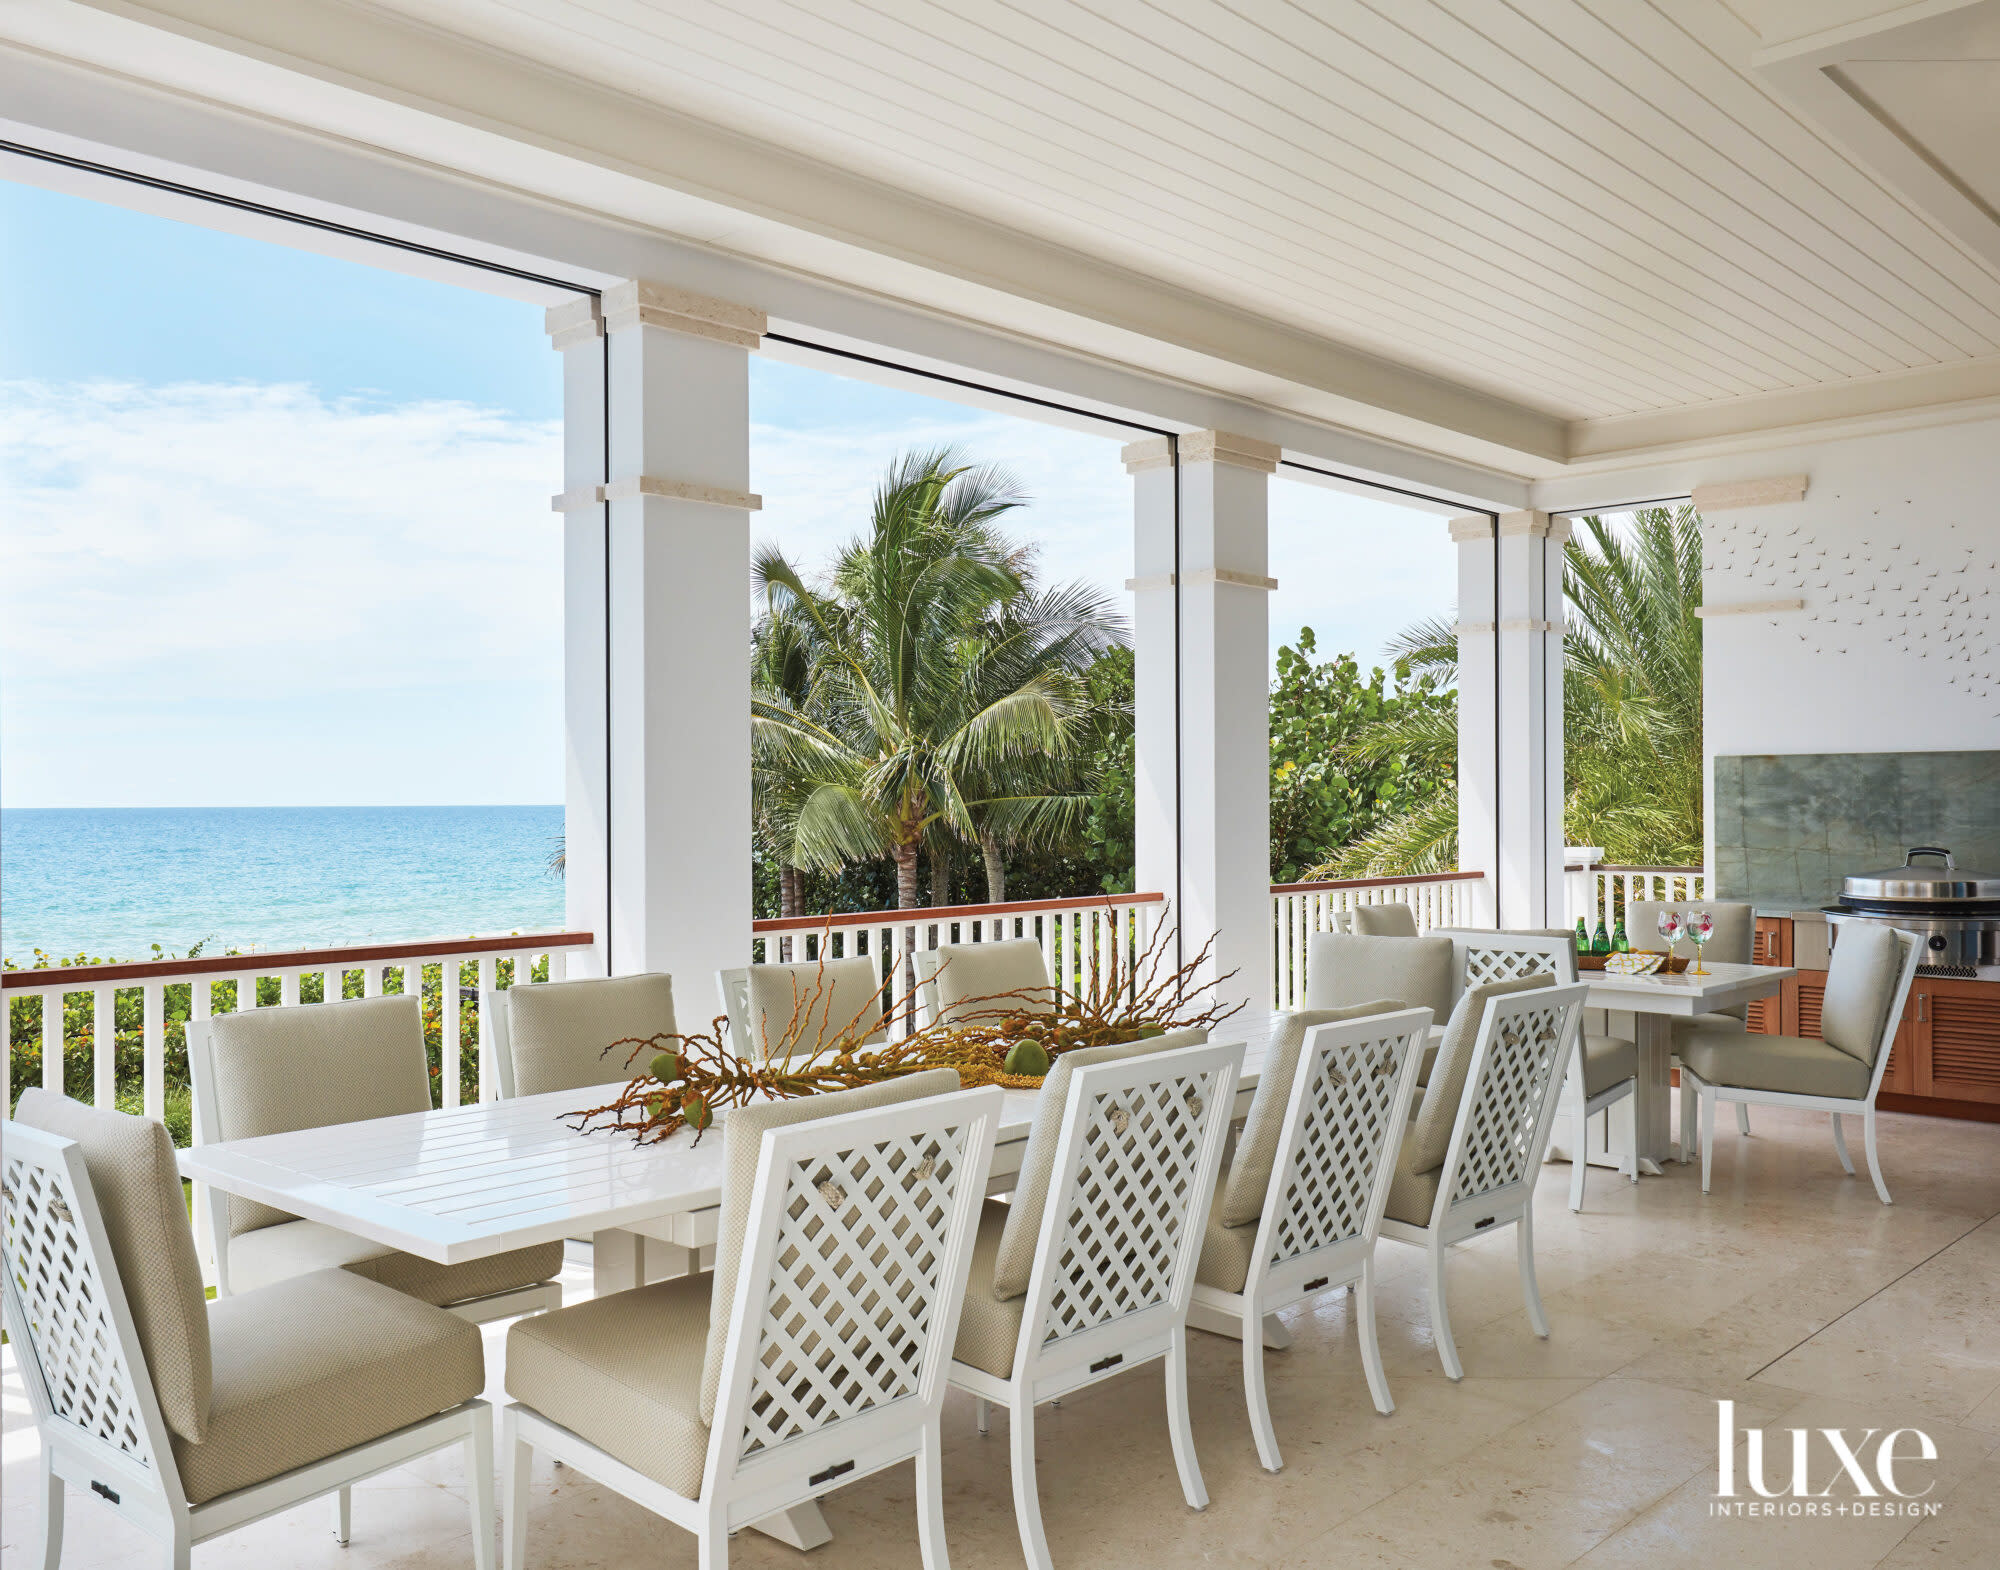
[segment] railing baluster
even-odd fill
[[[142,1105],[146,1118],[164,1117],[165,1034],[164,1025],[164,982],[150,981],[142,985]]]
[[[115,991],[110,987],[98,987],[93,994],[93,1061],[94,1093],[93,1106],[106,1109],[116,1107],[115,1054]]]
[[[42,1082],[44,1088],[59,1094],[64,1091],[65,1012],[67,995],[60,991],[43,994],[43,1065]]]
[[[280,974],[280,1006],[293,1006],[298,1004],[301,972],[296,969],[285,969]]]
[[[480,999],[477,1007],[478,1099],[482,1102],[498,1099],[499,1088],[497,1078],[491,1073],[490,1030],[486,995],[498,989],[498,961],[495,955],[483,955],[478,958],[476,970]],[[531,982],[533,971],[532,957],[522,951],[515,954],[513,987],[520,987],[526,978]],[[550,964],[553,972],[555,957],[551,955]]]
[[[441,1093],[443,1107],[454,1108],[460,1105],[460,1079],[462,1056],[461,1006],[462,967],[458,956],[445,956],[440,964]]]

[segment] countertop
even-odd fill
[[[1827,900],[1809,897],[1801,892],[1778,893],[1722,894],[1714,896],[1715,900],[1751,904],[1755,917],[1766,918],[1824,921],[1823,907]]]

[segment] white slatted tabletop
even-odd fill
[[[643,1148],[621,1133],[577,1134],[570,1113],[614,1099],[618,1086],[608,1085],[197,1146],[179,1153],[183,1176],[442,1264],[456,1264],[534,1244],[611,1232],[634,1233],[694,1249],[714,1243],[722,1170],[721,1115],[697,1146],[690,1130]],[[992,1170],[1002,1189],[1018,1169],[1037,1104],[1037,1091],[1009,1092]],[[1237,1112],[1248,1110],[1273,1016],[1248,1010],[1219,1026],[1214,1039],[1246,1043]]]

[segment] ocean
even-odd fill
[[[268,950],[562,928],[564,883],[547,865],[564,829],[561,806],[0,809],[0,955],[26,965],[37,948],[54,955],[133,960],[152,958],[152,944],[179,955],[193,946]]]

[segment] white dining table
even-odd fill
[[[694,1269],[717,1239],[726,1110],[699,1140],[689,1129],[642,1147],[628,1133],[576,1131],[576,1112],[613,1101],[622,1086],[612,1084],[201,1145],[179,1152],[182,1176],[446,1266],[547,1242],[588,1237],[592,1241],[594,1288],[598,1295],[639,1286],[648,1276],[648,1244],[655,1241],[683,1250],[678,1269]],[[1007,1093],[988,1187],[1006,1193],[1018,1173],[1036,1110],[1038,1091]],[[1218,1026],[1212,1038],[1246,1045],[1235,1113],[1247,1113],[1274,1016],[1248,1011]],[[808,1504],[755,1525],[799,1549],[817,1546],[831,1537],[818,1508]],[[1266,1345],[1281,1346],[1290,1339],[1274,1317],[1265,1324]],[[1230,1334],[1231,1321],[1202,1326]]]
[[[1711,962],[1698,975],[1691,972],[1630,976],[1593,971],[1582,972],[1578,979],[1587,984],[1586,1007],[1633,1013],[1638,1058],[1634,1098],[1633,1127],[1639,1171],[1658,1176],[1663,1160],[1685,1156],[1673,1143],[1670,1118],[1670,1067],[1672,1020],[1739,1006],[1776,992],[1795,971],[1787,967]],[[1621,1153],[1616,1136],[1603,1159],[1613,1163]]]

